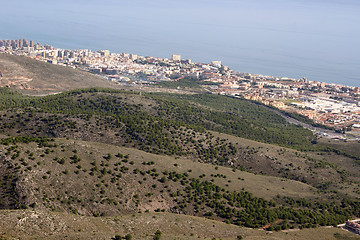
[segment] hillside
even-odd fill
[[[122,237],[126,235],[130,235],[136,240],[153,240],[157,229],[161,232],[161,239],[193,240],[198,239],[210,240],[217,239],[230,240],[245,239],[268,240],[290,240],[299,239],[316,240],[320,239],[329,240],[358,240],[360,237],[338,228],[331,228],[325,227],[313,229],[304,229],[300,231],[270,232],[256,229],[242,228],[233,225],[207,219],[183,215],[167,213],[147,213],[110,217],[97,218],[77,216],[72,214],[56,212],[46,212],[38,210],[20,210],[14,211],[6,210],[0,212],[0,218],[4,221],[0,221],[0,240],[21,239],[76,239],[83,240],[92,239],[96,240],[113,239],[117,236]]]
[[[352,152],[348,153],[326,145],[326,143],[317,144],[310,131],[288,123],[279,116],[268,110],[243,100],[210,95],[192,95],[163,96],[110,90],[88,89],[39,98],[31,98],[3,91],[3,98],[9,99],[0,105],[4,110],[1,117],[0,131],[14,136],[21,135],[69,138],[87,141],[98,142],[139,149],[151,153],[182,157],[195,161],[231,167],[255,173],[287,178],[307,183],[323,192],[349,194],[353,197],[359,197],[359,158]],[[215,100],[226,108],[231,107],[238,109],[236,116],[229,109],[224,112],[213,108]],[[246,137],[263,143],[242,139],[237,137]]]
[[[64,91],[87,87],[100,87],[117,88],[116,84],[113,83],[93,74],[72,69],[68,67],[41,62],[31,58],[6,54],[0,54],[0,87],[10,87],[29,95],[39,95],[63,92]]]
[[[47,113],[58,113],[76,116],[83,115],[87,117],[95,115],[114,120],[113,127],[120,128],[124,123],[128,133],[134,132],[133,138],[149,138],[157,144],[170,144],[162,139],[154,139],[151,135],[154,131],[163,132],[164,128],[177,132],[179,127],[185,127],[200,132],[207,130],[213,130],[262,142],[300,149],[311,149],[312,142],[315,138],[310,131],[299,126],[287,123],[282,117],[271,111],[245,100],[231,98],[219,95],[201,94],[189,96],[185,95],[173,95],[143,94],[105,89],[91,88],[93,89],[83,89],[40,98],[28,98],[13,94],[2,88],[0,98],[4,100],[0,105],[0,109],[17,108],[35,108]],[[208,103],[217,104],[224,105],[224,110],[211,108]],[[226,109],[231,107],[236,108],[237,114]]]
[[[117,218],[134,214],[140,218],[156,213],[173,220],[174,216],[189,215],[205,222],[209,219],[230,224],[234,232],[230,235],[224,234],[218,237],[233,239],[238,232],[234,225],[269,230],[296,230],[335,225],[357,216],[360,210],[360,167],[357,143],[353,143],[348,150],[344,145],[317,139],[310,131],[288,122],[272,111],[245,100],[207,94],[179,95],[159,93],[140,93],[100,88],[80,89],[49,96],[37,97],[25,96],[7,89],[0,89],[0,209],[24,209],[23,214],[32,214],[34,210],[45,216],[62,216],[66,219],[69,213],[82,218],[78,221],[106,221],[107,217]],[[338,231],[328,231],[329,240],[341,235]],[[266,236],[262,234],[252,236],[259,239]],[[108,236],[115,234],[116,230],[109,230]],[[178,237],[187,231],[183,229],[180,235],[168,235]],[[202,233],[205,238],[213,238],[208,234]],[[15,212],[7,211],[13,217]],[[287,236],[280,233],[279,238]]]
[[[10,180],[11,186],[2,184],[1,208],[22,209],[29,208],[56,211],[62,211],[85,216],[113,216],[146,212],[167,212],[205,217],[238,225],[256,228],[262,227],[279,219],[284,220],[279,228],[309,227],[318,225],[331,225],[340,223],[351,217],[360,210],[359,203],[348,200],[341,210],[334,201],[315,200],[316,194],[315,189],[303,183],[266,176],[262,176],[196,162],[151,154],[137,150],[102,144],[69,140],[24,137],[2,139],[3,145],[0,150],[3,154],[1,161],[1,169],[5,170],[2,181]],[[4,200],[11,199],[10,204]]]

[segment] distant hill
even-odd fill
[[[64,66],[50,64],[26,57],[6,54],[0,54],[0,87],[10,87],[16,89],[21,92],[30,95],[38,95],[56,93],[68,90],[87,87],[100,87],[115,88],[118,86],[114,83],[106,80],[96,75],[69,68]]]

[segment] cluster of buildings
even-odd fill
[[[289,112],[293,112],[304,115],[318,123],[341,130],[351,130],[359,132],[355,134],[360,135],[360,96],[359,87],[353,87],[335,84],[314,81],[310,81],[305,78],[300,79],[282,78],[271,76],[264,76],[255,74],[231,72],[230,76],[215,77],[215,75],[206,80],[220,84],[216,87],[212,87],[212,92],[227,95],[238,96],[247,99],[260,102],[266,105],[270,105]]]
[[[360,125],[360,97],[359,88],[321,82],[310,81],[305,78],[295,79],[236,72],[223,65],[220,60],[209,63],[194,63],[190,60],[183,60],[180,55],[173,55],[168,59],[125,53],[112,53],[107,50],[93,51],[86,49],[74,50],[60,49],[47,45],[42,45],[31,40],[21,39],[17,40],[0,40],[0,52],[26,56],[51,63],[63,65],[95,73],[120,84],[135,85],[142,85],[155,84],[161,81],[179,81],[182,77],[204,82],[204,87],[207,91],[217,94],[231,95],[257,101],[283,109],[305,115],[316,122],[340,129],[347,127]]]
[[[27,39],[18,39],[16,40],[0,40],[0,48],[2,52],[5,52],[7,50],[11,52],[11,50],[15,50],[27,52],[32,52],[38,50],[51,49],[52,47],[48,45],[41,46],[40,42],[35,44],[33,40],[28,41]]]
[[[126,53],[112,53],[107,50],[102,50],[94,52],[88,49],[71,50],[54,48],[48,45],[42,45],[38,43],[34,44],[34,41],[29,41],[25,39],[17,40],[0,40],[0,52],[5,53],[26,56],[50,63],[55,64],[68,66],[82,70],[93,72],[120,84],[154,84],[159,81],[163,81],[180,78],[185,76],[198,78],[202,72],[207,71],[211,72],[218,68],[210,64],[191,63],[191,60],[182,60],[180,55],[173,54],[169,59],[159,58]],[[219,60],[214,63],[219,65]]]
[[[355,233],[360,234],[360,224],[357,223],[352,221],[347,221],[345,225],[345,229],[346,228],[354,232]]]

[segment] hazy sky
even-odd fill
[[[64,48],[89,48],[93,50],[106,49],[116,52],[128,52],[151,56],[168,57],[175,52],[186,58],[190,58],[194,61],[208,62],[212,60],[222,60],[224,64],[240,71],[280,76],[299,77],[305,76],[312,80],[334,82],[360,86],[360,49],[359,45],[360,33],[360,1],[349,0],[197,0],[170,1],[160,0],[64,0],[60,1],[42,0],[15,0],[1,2],[0,15],[0,39],[27,38]]]

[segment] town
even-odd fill
[[[194,63],[189,59],[183,60],[180,55],[174,54],[168,59],[125,53],[112,53],[107,50],[93,51],[86,49],[73,50],[61,49],[45,44],[36,43],[32,40],[20,39],[16,40],[0,40],[0,53],[4,53],[25,56],[53,64],[62,65],[97,74],[111,81],[128,86],[155,86],[159,83],[166,81],[180,82],[185,79],[200,83],[203,89],[212,93],[244,98],[274,107],[284,112],[295,113],[308,117],[316,124],[320,124],[341,133],[350,133],[346,139],[359,140],[360,134],[360,96],[359,87],[347,86],[324,82],[310,81],[305,78],[297,79],[282,77],[266,76],[235,71],[223,65],[221,61],[213,61],[209,63]],[[12,82],[7,82],[6,86],[11,88]],[[329,134],[323,132],[316,132],[324,136]],[[176,88],[181,89],[181,84]]]

